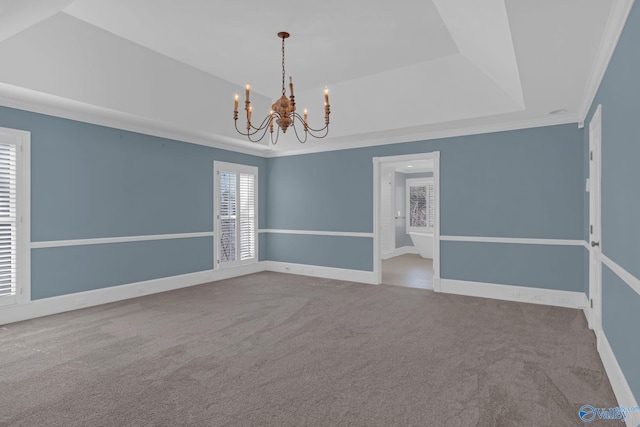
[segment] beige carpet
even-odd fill
[[[605,407],[618,406],[596,352],[594,334],[587,329],[582,311],[535,305],[439,294],[424,290],[389,286],[375,286],[273,273],[263,273],[0,327],[0,425],[24,426],[420,426],[582,426],[577,409],[584,404]],[[623,425],[618,420],[605,425]]]

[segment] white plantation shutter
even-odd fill
[[[239,224],[240,234],[239,238],[240,242],[239,247],[241,260],[251,259],[255,258],[255,231],[256,227],[255,220],[255,175],[242,173],[239,176],[239,191],[240,195],[239,200],[240,207],[239,211],[240,213]]]
[[[17,226],[16,181],[16,162],[17,160],[16,145],[10,144],[0,144],[0,300],[9,297],[15,297],[17,291],[16,272],[16,263],[17,241],[16,230]]]
[[[217,257],[219,265],[231,265],[256,261],[257,255],[257,168],[241,165],[237,165],[219,162],[215,162],[214,168],[218,177],[216,186],[218,209],[216,233],[218,253]]]
[[[435,191],[433,182],[427,185],[427,221],[426,225],[428,229],[433,229],[435,222]]]

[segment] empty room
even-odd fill
[[[640,167],[640,7],[631,0],[456,0],[223,2],[195,0],[0,0],[0,426],[521,426],[640,425]]]

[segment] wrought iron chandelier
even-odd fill
[[[241,134],[245,136],[252,142],[257,142],[263,139],[267,132],[270,131],[270,139],[272,144],[276,144],[279,137],[280,129],[284,134],[289,127],[293,128],[296,137],[300,143],[306,143],[308,134],[315,138],[323,138],[327,136],[328,132],[330,110],[328,89],[325,86],[324,95],[325,127],[318,129],[313,129],[308,124],[308,115],[306,107],[302,117],[297,113],[293,87],[292,78],[289,76],[289,85],[290,95],[287,99],[285,88],[285,40],[291,35],[286,32],[279,32],[278,37],[282,39],[282,95],[272,106],[268,116],[264,118],[259,126],[254,126],[251,121],[252,113],[252,107],[250,101],[250,85],[246,84],[246,91],[245,108],[247,121],[246,128],[246,132],[241,131],[238,127],[237,123],[238,119],[238,94],[235,94],[234,115],[234,121],[236,130]],[[300,136],[296,127],[296,122],[301,122],[304,130],[304,137]],[[274,120],[278,127],[274,139]]]

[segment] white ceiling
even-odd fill
[[[406,141],[472,129],[579,122],[597,61],[607,54],[598,50],[608,30],[607,21],[618,0],[397,0],[393,2],[368,0],[303,2],[293,0],[216,2],[205,0],[0,0],[0,54],[5,65],[0,70],[0,102],[21,97],[102,114],[136,129],[155,128],[157,133],[207,144],[226,143],[238,148],[284,153]],[[250,144],[234,132],[232,116],[233,94],[250,81],[255,118],[268,114],[270,103],[280,95],[281,66],[279,30],[292,33],[286,44],[287,74],[293,76],[298,107],[308,107],[311,124],[322,125],[322,89],[327,84],[331,92],[332,120],[329,138],[300,145],[288,136],[275,146]],[[551,116],[549,112],[561,109],[567,112]]]

